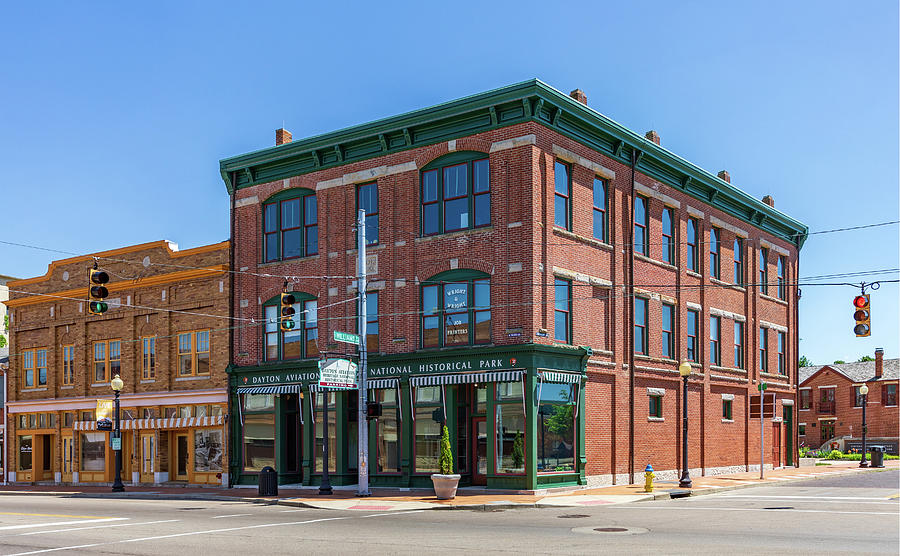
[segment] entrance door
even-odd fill
[[[829,441],[830,439],[834,437],[835,423],[834,421],[821,421],[820,423],[821,437],[820,441],[823,445]],[[829,446],[825,446],[825,448],[830,448]]]
[[[773,468],[781,467],[781,435],[782,427],[780,422],[773,423],[772,452],[772,462]]]
[[[52,467],[53,457],[52,443],[53,437],[52,435],[42,435],[37,438],[41,438],[42,445],[40,469],[40,480],[54,480]]]
[[[176,453],[175,458],[176,462],[175,469],[175,480],[180,480],[188,481],[189,456],[188,445],[188,434],[184,433],[176,433],[175,451]]]
[[[140,482],[145,483],[151,483],[155,482],[154,472],[155,438],[155,433],[141,433],[140,438],[139,454],[140,462]]]
[[[785,466],[794,466],[794,443],[795,433],[793,423],[792,412],[793,406],[783,406],[783,412],[785,436]]]
[[[477,485],[486,485],[486,477],[488,466],[487,441],[488,440],[486,420],[484,417],[476,417],[472,419],[473,432],[472,437],[472,484]]]
[[[62,436],[62,482],[72,482],[73,478],[74,444],[72,435]]]

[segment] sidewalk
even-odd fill
[[[0,495],[45,495],[49,496],[194,500],[236,500],[259,503],[325,509],[376,511],[431,510],[459,509],[489,511],[493,510],[541,507],[582,507],[674,498],[684,496],[695,496],[765,484],[775,484],[837,475],[880,471],[869,468],[860,469],[857,462],[835,461],[823,466],[767,470],[760,481],[758,471],[703,477],[693,477],[693,488],[688,490],[678,488],[678,481],[656,481],[653,493],[644,493],[642,485],[620,485],[560,492],[529,494],[503,493],[486,493],[481,488],[460,488],[454,500],[438,501],[430,489],[415,489],[404,491],[393,489],[372,489],[371,497],[357,497],[355,489],[341,488],[329,496],[319,496],[316,487],[281,486],[277,497],[258,497],[256,488],[174,487],[133,487],[126,485],[125,493],[112,493],[109,486],[90,486],[84,485],[66,486],[46,485],[28,486],[16,485],[0,486]],[[900,468],[900,460],[885,461],[885,470]]]

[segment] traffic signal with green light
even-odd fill
[[[870,336],[870,297],[866,294],[856,296],[853,300],[854,310],[854,319],[856,323],[854,329],[856,337],[866,337]]]
[[[289,331],[295,329],[295,323],[293,319],[295,311],[293,307],[296,301],[294,295],[289,293],[282,293],[280,299],[280,309],[279,326],[282,331]]]
[[[96,315],[100,315],[104,313],[108,310],[108,305],[104,300],[108,295],[108,290],[105,284],[109,282],[109,275],[104,271],[95,268],[89,270],[89,298],[88,313]]]

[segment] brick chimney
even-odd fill
[[[775,207],[775,203],[774,199],[771,195],[767,195],[762,198],[762,202],[769,206],[773,208]]]
[[[728,183],[731,183],[730,175],[726,170],[722,170],[717,173],[717,177]]]
[[[292,134],[287,130],[283,128],[276,129],[276,146],[281,145],[292,142]]]
[[[645,133],[645,138],[651,141],[657,145],[660,145],[660,137],[658,133],[654,130],[649,131]]]
[[[874,375],[876,379],[881,378],[883,373],[883,356],[884,352],[883,348],[876,348],[875,353],[875,375]]]
[[[569,93],[570,97],[583,104],[586,106],[588,105],[586,94],[580,89],[576,89]]]

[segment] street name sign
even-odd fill
[[[360,341],[359,335],[334,330],[334,339],[335,341],[359,345]]]
[[[358,366],[348,359],[334,358],[329,358],[318,361],[319,369],[319,386],[324,388],[337,389],[357,389]]]

